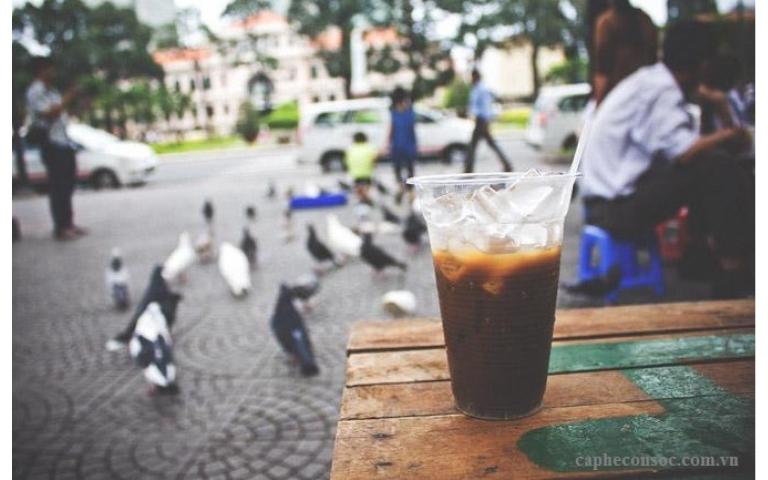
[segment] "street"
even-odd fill
[[[387,318],[378,301],[390,289],[409,289],[417,295],[417,316],[439,316],[430,255],[426,249],[411,257],[399,235],[377,238],[377,242],[398,257],[408,260],[408,273],[374,277],[367,266],[356,261],[323,278],[315,309],[305,316],[320,368],[320,375],[304,379],[279,348],[268,326],[280,282],[291,281],[313,267],[304,245],[306,224],[313,223],[324,236],[326,213],[335,213],[348,225],[355,217],[351,207],[298,212],[294,216],[295,241],[286,243],[280,235],[285,189],[301,189],[308,181],[332,188],[341,174],[322,175],[317,165],[294,165],[293,146],[165,156],[147,185],[108,191],[78,190],[74,201],[76,222],[90,229],[90,236],[70,243],[53,242],[46,196],[15,197],[12,210],[21,223],[23,239],[13,247],[13,478],[147,478],[318,479],[328,476],[344,373],[348,327],[357,320]],[[181,392],[177,397],[148,396],[145,380],[125,352],[107,353],[103,344],[123,327],[131,314],[113,311],[103,282],[111,248],[120,247],[131,275],[131,293],[134,301],[142,294],[152,266],[164,260],[185,230],[195,237],[204,227],[200,208],[207,197],[214,204],[216,240],[239,244],[247,204],[258,208],[259,267],[252,275],[254,290],[242,301],[231,297],[214,263],[191,267],[172,336]],[[660,300],[647,290],[621,296],[622,303],[688,300],[705,298],[708,286],[679,281],[673,268],[666,269],[668,294]],[[575,279],[582,211],[577,198],[567,219],[560,280]],[[519,132],[506,132],[499,141],[518,171],[542,165],[538,154],[525,145]],[[558,307],[600,306],[601,301],[579,298],[560,292]],[[478,171],[493,171],[499,164],[484,144],[478,157]],[[431,162],[418,165],[417,174],[460,170],[460,166]],[[389,164],[380,165],[376,174],[388,184],[394,184]],[[274,180],[281,195],[276,200],[265,199],[267,183]],[[568,168],[546,163],[548,168]]]

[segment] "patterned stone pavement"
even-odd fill
[[[299,240],[287,244],[279,238],[281,202],[262,199],[268,177],[283,187],[321,178],[312,167],[295,168],[281,159],[274,168],[255,158],[237,164],[230,162],[206,175],[177,182],[159,180],[142,187],[106,192],[78,192],[75,202],[78,222],[91,228],[91,235],[73,243],[52,242],[45,198],[37,196],[14,199],[14,213],[21,220],[24,239],[13,246],[13,478],[218,479],[320,479],[328,476],[345,365],[344,349],[349,325],[357,319],[386,318],[378,303],[381,295],[392,288],[408,288],[417,295],[420,315],[438,315],[430,257],[426,251],[410,257],[407,275],[391,274],[375,279],[364,265],[354,262],[324,278],[317,306],[306,318],[321,370],[320,376],[303,379],[274,342],[268,324],[280,281],[291,280],[312,267],[304,246],[304,224],[314,221],[324,233],[324,212],[301,212],[294,218]],[[102,280],[111,247],[120,246],[130,271],[133,297],[139,297],[154,263],[163,261],[184,229],[194,235],[203,228],[199,209],[205,196],[215,202],[217,239],[238,242],[245,204],[255,203],[260,211],[257,226],[261,264],[253,276],[254,292],[240,301],[230,296],[214,264],[192,266],[173,334],[181,394],[174,397],[150,397],[140,371],[133,366],[126,352],[108,353],[103,343],[124,325],[130,314],[112,311]],[[574,276],[580,214],[577,207],[569,217],[562,278]],[[670,299],[696,298],[702,292],[692,286],[673,287]],[[397,255],[407,257],[399,237],[380,238],[379,242]],[[347,223],[354,217],[350,207],[333,210]],[[560,306],[580,306],[580,300],[561,295]],[[629,301],[653,300],[642,293]],[[435,171],[443,167],[433,165],[423,169]]]

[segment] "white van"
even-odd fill
[[[353,135],[357,132],[364,132],[372,144],[378,147],[383,158],[388,154],[388,136],[390,120],[390,101],[385,98],[364,98],[358,99],[309,104],[302,108],[298,134],[301,147],[298,160],[301,163],[319,163],[324,172],[343,167],[344,150],[351,144]],[[419,153],[421,157],[439,157],[448,162],[464,162],[473,127],[472,121],[447,115],[437,111],[414,106],[417,121],[416,130]]]
[[[526,132],[526,139],[527,143],[547,154],[555,155],[567,150],[575,148],[578,140],[578,134],[583,120],[582,117],[583,111],[591,95],[591,86],[587,83],[542,87],[533,107]]]

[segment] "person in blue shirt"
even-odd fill
[[[403,87],[396,87],[392,94],[391,121],[389,140],[390,154],[394,169],[395,177],[400,187],[399,199],[404,191],[411,188],[411,185],[406,185],[407,178],[414,176],[414,163],[418,153],[415,126],[416,122],[415,115],[409,95]],[[407,170],[407,176],[403,177],[403,169]]]
[[[475,118],[475,126],[472,135],[468,154],[466,158],[465,169],[465,173],[472,173],[474,169],[474,162],[477,145],[480,140],[484,139],[497,155],[505,172],[512,171],[512,166],[491,135],[489,125],[494,116],[492,111],[493,97],[492,93],[481,80],[481,76],[478,70],[474,69],[472,72],[472,82],[473,86],[470,93],[469,104],[469,114]]]

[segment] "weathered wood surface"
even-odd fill
[[[599,337],[620,335],[645,334],[656,332],[677,332],[707,329],[753,327],[755,304],[753,299],[734,301],[688,302],[614,307],[607,314],[605,308],[596,308],[561,310],[557,312],[554,335],[556,339]],[[348,352],[376,350],[425,348],[444,346],[444,340],[440,320],[434,319],[404,319],[388,321],[368,321],[355,324],[350,333]]]
[[[754,459],[754,328],[754,301],[656,305],[648,307],[626,307],[558,312],[557,342],[553,345],[548,383],[542,410],[534,416],[510,422],[491,422],[469,418],[454,409],[446,360],[438,323],[422,320],[405,320],[383,324],[366,322],[355,328],[349,344],[349,362],[331,475],[333,479],[408,478],[466,479],[471,478],[635,478],[649,475],[669,479],[693,474],[698,478],[751,478]],[[578,464],[577,459],[603,456],[707,456],[721,462],[716,467],[688,467],[684,472],[660,466],[594,469]],[[727,463],[735,458],[740,468]]]

